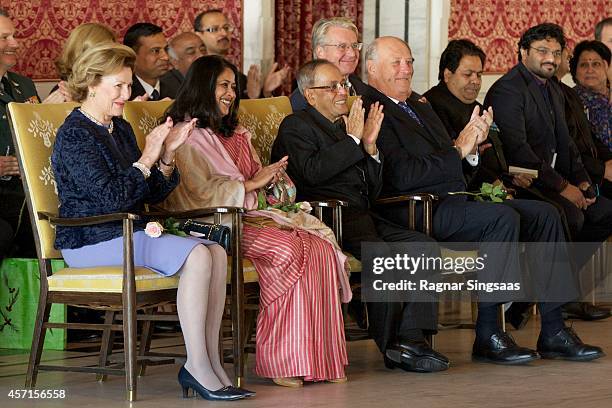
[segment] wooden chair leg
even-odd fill
[[[141,329],[142,329],[141,338],[140,342],[138,356],[144,357],[150,350],[150,348],[154,326],[154,322],[150,320],[144,320]],[[144,376],[146,369],[146,363],[144,360],[139,363],[139,376]],[[153,308],[151,312],[146,314],[155,314],[155,308]]]
[[[232,246],[231,250],[232,256],[231,296],[232,334],[234,362],[234,371],[235,383],[237,387],[241,387],[244,374],[244,336],[243,332],[244,328],[244,279],[242,266],[242,260],[240,247],[241,237],[241,228],[239,214],[233,214],[232,221]]]
[[[137,333],[136,304],[136,293],[134,260],[132,235],[133,237],[133,226],[131,220],[127,219],[123,221],[124,241],[124,273],[122,302],[123,304],[123,325],[125,366],[126,382],[127,400],[131,402],[135,401],[137,397],[137,380],[136,375],[137,357],[136,353]]]
[[[500,326],[503,332],[506,332],[506,328],[505,311],[505,303],[504,305],[503,303],[498,306],[498,321],[500,322]]]
[[[44,277],[40,279],[41,287],[36,321],[34,326],[33,337],[25,385],[26,388],[35,387],[38,373],[38,368],[42,354],[46,332],[44,325],[48,322],[50,313],[51,305],[48,301],[48,293],[46,284],[46,280]]]
[[[103,329],[101,340],[101,346],[99,360],[99,367],[105,367],[108,363],[108,358],[112,352],[114,340],[114,331],[110,327]],[[115,311],[109,310],[105,312],[104,323],[106,325],[110,325],[114,323]],[[102,374],[97,374],[96,379],[101,382],[106,381],[108,375]]]

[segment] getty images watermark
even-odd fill
[[[454,256],[426,256],[422,254],[416,258],[405,253],[389,257],[380,256],[372,258],[372,274],[381,275],[388,271],[415,276],[419,270],[425,273],[430,278],[408,279],[401,279],[397,281],[388,282],[382,277],[373,280],[372,287],[375,291],[432,291],[438,293],[449,291],[483,291],[490,293],[497,291],[521,291],[521,282],[482,282],[477,279],[466,279],[465,281],[457,282],[439,280],[440,276],[430,272],[440,271],[444,274],[452,274],[462,275],[466,273],[472,273],[476,275],[485,269],[487,254],[480,256],[467,250],[465,255],[458,254]]]
[[[370,302],[427,302],[436,301],[442,294],[452,292],[469,292],[477,296],[478,301],[491,302],[526,301],[533,302],[566,302],[580,299],[590,291],[605,289],[610,268],[600,264],[599,275],[592,273],[594,259],[601,251],[599,243],[576,244],[558,243],[512,243],[504,242],[482,243],[455,243],[414,242],[410,243],[362,243],[362,291],[364,300]],[[591,282],[584,282],[585,275],[592,277]],[[590,265],[589,273],[584,271]]]

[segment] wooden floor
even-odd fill
[[[183,399],[176,378],[179,366],[161,366],[148,368],[147,374],[139,380],[138,401],[134,406],[147,407],[194,407],[198,406],[275,407],[386,407],[429,407],[578,407],[612,407],[612,319],[598,322],[571,322],[584,341],[602,346],[611,356],[593,362],[585,363],[539,360],[527,366],[509,367],[472,362],[470,357],[473,335],[471,330],[452,329],[442,331],[436,338],[436,348],[451,358],[451,368],[446,372],[431,374],[408,373],[400,370],[388,370],[383,366],[381,355],[371,340],[352,342],[348,345],[350,365],[347,371],[349,381],[345,384],[307,384],[303,389],[291,389],[275,386],[271,381],[254,376],[249,368],[248,388],[257,391],[256,398],[230,403],[212,403],[199,399]],[[105,383],[96,382],[93,374],[41,372],[38,379],[38,389],[66,390],[66,398],[62,400],[11,400],[6,396],[11,388],[23,388],[28,355],[27,351],[0,350],[0,407],[41,406],[100,407],[129,406],[124,400],[124,378],[112,377]],[[95,353],[83,351],[45,352],[43,357],[46,361],[68,358],[65,364],[94,363]],[[535,348],[539,322],[532,319],[524,330],[511,332],[520,344]],[[161,351],[182,350],[181,337],[163,337],[154,341],[154,347]],[[254,359],[252,355],[249,361],[251,369]]]

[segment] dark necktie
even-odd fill
[[[154,89],[150,96],[149,100],[155,101],[159,100],[160,96],[160,93],[155,89]]]
[[[399,101],[398,105],[402,110],[409,114],[410,117],[417,122],[417,123],[420,127],[424,127],[423,123],[411,107],[404,101]]]
[[[4,93],[8,94],[9,96],[13,97],[12,90],[10,83],[7,77],[6,76],[2,76],[1,82],[4,89]]]

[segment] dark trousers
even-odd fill
[[[408,330],[421,329],[427,332],[435,332],[437,328],[437,321],[438,307],[437,303],[411,302],[368,302],[369,332],[383,354],[388,346],[395,341],[401,341],[408,336]],[[436,242],[424,234],[401,227],[371,212],[349,207],[343,210],[343,248],[357,258],[361,260],[361,242]],[[439,256],[439,252],[435,254],[425,254],[429,256]]]
[[[520,242],[526,242],[522,254],[529,273],[525,278],[530,280],[530,288],[537,293],[532,293],[532,298],[547,302],[539,302],[540,313],[544,314],[566,302],[573,301],[580,297],[580,289],[575,262],[570,255],[564,227],[561,215],[555,206],[546,202],[535,200],[514,199],[516,200],[505,200],[504,205],[511,207],[520,215]]]
[[[543,191],[544,195],[556,204],[566,218],[572,241],[581,242],[580,246],[580,250],[575,251],[575,263],[579,269],[586,264],[592,255],[599,247],[612,233],[612,200],[604,196],[598,197],[595,203],[591,205],[585,210],[579,209],[571,202],[559,194],[549,191]]]
[[[441,199],[434,208],[433,216],[432,235],[437,241],[445,242],[445,246],[458,250],[468,250],[478,248],[480,253],[495,254],[487,259],[486,268],[479,273],[479,280],[506,282],[513,282],[520,278],[520,270],[518,256],[518,244],[520,228],[520,217],[518,213],[508,206],[466,200],[465,196],[448,196]],[[409,217],[404,207],[393,207],[388,213],[389,219],[400,224],[406,225]],[[460,247],[449,243],[466,243]]]
[[[18,257],[37,258],[34,240],[29,215],[20,181],[19,179],[14,179],[9,181],[0,181],[0,259],[11,256]]]

